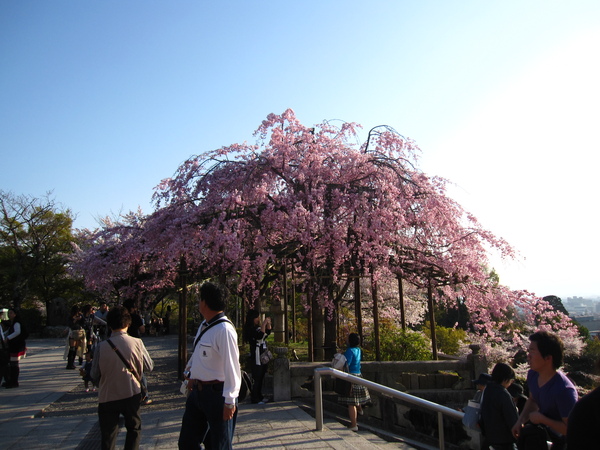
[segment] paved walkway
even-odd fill
[[[41,412],[65,393],[76,387],[82,381],[77,371],[65,371],[63,358],[64,340],[60,339],[28,340],[29,355],[21,363],[20,389],[0,389],[0,449],[99,449],[97,415],[55,417],[42,417]],[[362,428],[356,434],[335,420],[326,418],[322,431],[316,431],[315,420],[294,401],[260,405],[242,404],[239,411],[234,444],[235,449],[367,449],[372,450],[390,448],[412,449],[417,447],[401,442],[389,443]],[[176,449],[184,403],[182,398],[182,409],[142,411],[142,436],[141,449]],[[123,448],[125,433],[124,427],[119,434],[118,447]]]

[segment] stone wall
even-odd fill
[[[487,372],[487,363],[479,353],[479,346],[471,346],[472,353],[465,359],[450,358],[445,360],[428,361],[377,362],[367,361],[361,363],[362,373],[365,379],[454,409],[462,408],[474,396],[475,392],[472,382],[481,372]],[[372,393],[373,404],[362,419],[372,424],[399,434],[407,435],[413,433],[431,436],[437,432],[437,417],[436,413]],[[276,349],[279,358],[275,359],[273,381],[274,401],[286,400],[290,398],[303,398],[311,402],[314,398],[314,369],[320,367],[330,367],[331,363],[289,362],[286,356],[287,349]],[[447,442],[459,443],[455,448],[479,448],[479,433],[466,430],[458,420],[445,420],[444,425]],[[333,393],[333,379],[329,377],[322,377],[325,404],[329,401],[328,407],[335,409],[336,397]]]

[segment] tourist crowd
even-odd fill
[[[560,368],[563,364],[564,346],[558,335],[545,331],[537,331],[529,337],[527,360],[529,367],[525,387],[515,383],[515,371],[506,363],[497,363],[490,374],[481,374],[474,382],[478,391],[466,410],[464,424],[482,431],[482,449],[507,450],[530,450],[540,448],[556,450],[597,448],[598,442],[595,432],[600,426],[600,387],[579,400],[576,386]],[[126,300],[123,304],[109,308],[104,302],[97,309],[90,305],[72,308],[68,318],[68,333],[65,351],[66,369],[79,368],[86,392],[98,391],[98,413],[103,449],[114,448],[121,414],[125,419],[126,449],[138,449],[140,440],[141,422],[140,406],[151,402],[145,373],[153,369],[154,364],[141,338],[149,330],[134,301]],[[179,449],[198,448],[203,444],[208,448],[230,449],[237,416],[238,398],[242,384],[237,331],[225,314],[226,297],[220,287],[211,283],[203,283],[198,308],[204,320],[198,329],[191,354],[184,373],[187,398],[179,439]],[[0,328],[0,379],[6,388],[19,388],[19,361],[25,355],[28,332],[17,311],[10,309]],[[260,391],[269,357],[263,361],[268,352],[264,339],[272,332],[269,318],[261,319],[258,311],[250,310],[243,334],[250,346],[252,373],[257,381],[251,391],[251,402],[263,404],[269,400]],[[362,385],[352,385],[339,392],[338,401],[348,406],[351,430],[358,431],[357,417],[371,401],[369,393]],[[350,333],[347,340],[348,347],[343,356],[344,370],[360,378],[362,353],[358,334]]]

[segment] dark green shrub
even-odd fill
[[[383,361],[407,361],[428,360],[432,359],[431,344],[427,337],[421,333],[410,330],[403,330],[394,323],[390,321],[384,321],[379,328],[381,357]],[[371,339],[373,342],[373,335]]]
[[[39,308],[22,308],[20,311],[20,316],[22,321],[24,325],[27,329],[30,334],[32,333],[39,334],[45,322],[45,318]]]

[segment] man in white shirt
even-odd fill
[[[237,334],[233,324],[224,316],[225,300],[222,290],[213,283],[204,283],[200,290],[199,310],[204,318],[194,341],[194,350],[187,365],[189,394],[182,422],[179,439],[179,448],[183,450],[196,449],[203,443],[207,450],[232,450],[232,441],[237,413],[236,403],[241,383]]]

